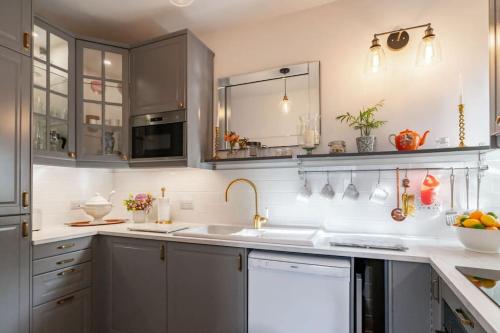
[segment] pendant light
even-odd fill
[[[287,95],[287,80],[285,77],[284,82],[284,95],[281,102],[281,109],[282,113],[287,114],[289,113],[290,109],[290,102]]]
[[[421,41],[418,49],[417,58],[416,62],[417,66],[426,66],[433,65],[438,63],[442,60],[441,55],[441,48],[432,27],[429,25],[425,31],[425,34]]]
[[[283,114],[288,114],[290,111],[290,101],[287,95],[287,79],[288,78],[284,77],[284,94],[282,99],[280,103],[281,105],[281,110]],[[281,68],[280,71],[281,74],[286,75],[290,72],[290,69],[288,68]]]
[[[194,1],[195,0],[170,0],[170,1],[174,6],[181,7],[186,7],[191,5]]]
[[[386,69],[386,64],[385,53],[380,44],[377,36],[374,36],[371,47],[369,49],[366,66],[366,72],[371,74],[378,73]]]

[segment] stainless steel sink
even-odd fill
[[[180,231],[174,233],[175,236],[202,238],[243,241],[265,243],[308,246],[313,246],[317,238],[318,230],[314,229],[284,228],[267,228],[255,229],[236,226],[214,225],[206,225],[208,226],[193,227]]]

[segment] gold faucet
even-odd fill
[[[255,229],[260,229],[262,226],[262,224],[267,223],[268,219],[259,215],[258,210],[258,197],[256,185],[251,181],[247,179],[243,178],[237,178],[230,182],[227,187],[225,191],[225,201],[228,202],[228,193],[231,186],[235,183],[239,182],[243,182],[249,184],[252,188],[254,192],[255,196],[255,214],[253,220],[253,225]]]

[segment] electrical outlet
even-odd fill
[[[192,210],[194,209],[194,205],[192,200],[181,200],[180,203],[180,209],[183,210]]]
[[[81,208],[85,203],[85,201],[83,200],[73,200],[75,201],[70,201],[70,210],[76,210]]]

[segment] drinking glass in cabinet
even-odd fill
[[[46,119],[44,116],[40,116],[37,114],[35,114],[34,121],[33,143],[34,149],[37,150],[45,150],[46,148]]]
[[[109,155],[114,154],[119,154],[121,149],[120,148],[120,131],[115,131],[109,130],[107,129],[104,134],[104,148],[105,154]]]
[[[45,91],[34,87],[33,92],[33,112],[37,114],[45,115],[46,113],[46,96]]]

